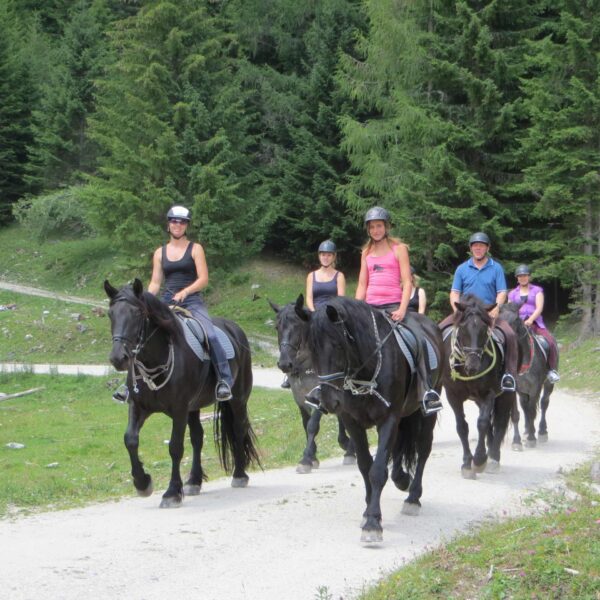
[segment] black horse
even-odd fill
[[[105,281],[104,288],[110,299],[109,313],[113,344],[109,359],[117,371],[128,371],[127,382],[129,393],[129,419],[124,441],[131,459],[133,482],[140,496],[149,496],[153,490],[152,478],[145,471],[138,455],[139,433],[145,421],[152,413],[161,412],[172,418],[172,429],[169,445],[172,467],[170,483],[159,506],[166,508],[181,506],[184,493],[197,496],[206,477],[201,464],[201,455],[204,433],[200,420],[200,408],[211,405],[215,400],[216,376],[209,360],[200,361],[186,342],[180,321],[165,303],[143,290],[142,283],[136,278],[134,283],[118,290]],[[216,408],[215,437],[221,463],[226,472],[231,472],[231,459],[233,458],[233,487],[246,487],[249,479],[245,469],[252,463],[261,466],[255,444],[255,437],[248,418],[247,403],[252,386],[251,356],[247,339],[243,331],[232,321],[215,318],[215,324],[226,332],[235,350],[235,358],[230,362],[234,379],[233,398],[228,402],[218,403]],[[193,452],[191,471],[184,488],[180,473],[186,424],[189,428]]]
[[[309,394],[309,400],[320,403],[328,412],[339,413],[356,448],[358,466],[364,480],[366,491],[366,507],[363,516],[361,541],[373,544],[382,540],[381,510],[380,501],[382,491],[388,477],[388,464],[393,458],[392,479],[398,488],[410,491],[401,511],[405,514],[419,514],[423,471],[431,451],[436,415],[424,416],[421,411],[421,399],[423,391],[412,371],[411,363],[397,342],[395,332],[398,328],[382,312],[360,301],[341,297],[333,299],[315,312],[297,309],[298,316],[310,322],[309,347],[320,385]],[[430,319],[421,315],[411,314],[404,319],[411,329],[424,332],[430,340],[439,368],[443,362],[443,346],[440,331]],[[377,427],[378,441],[375,458],[371,457],[366,429]],[[434,372],[434,386],[438,392],[441,388],[441,367]]]
[[[313,468],[318,468],[316,437],[319,432],[321,419],[323,412],[312,407],[306,403],[306,395],[319,383],[316,375],[312,367],[312,362],[307,346],[308,323],[298,317],[296,310],[302,310],[304,305],[304,298],[301,293],[295,303],[290,303],[281,307],[268,300],[270,305],[277,315],[275,324],[277,329],[280,355],[278,361],[278,366],[288,377],[293,395],[300,412],[307,443],[296,469],[297,473],[303,474],[310,473]],[[353,443],[348,436],[340,417],[338,415],[338,443],[345,453],[343,464],[350,465],[356,464],[356,456]]]
[[[547,379],[548,369],[547,357],[535,336],[519,317],[519,305],[512,303],[502,305],[500,312],[517,333],[519,342],[519,360],[521,365],[516,381],[519,401],[524,414],[526,438],[524,444],[527,448],[537,446],[535,422],[537,414],[538,402],[541,409],[541,415],[538,430],[538,439],[542,444],[548,441],[546,414],[554,385]],[[521,444],[521,439],[519,433],[519,416],[518,409],[515,405],[512,417],[514,431],[513,444],[513,449],[518,449]]]
[[[464,478],[475,479],[478,472],[499,472],[500,447],[506,434],[512,407],[517,404],[515,392],[502,392],[500,383],[504,370],[502,355],[501,341],[496,339],[493,329],[493,320],[489,313],[496,305],[486,305],[474,295],[466,293],[457,304],[452,328],[443,333],[447,359],[443,378],[446,395],[455,415],[457,432],[463,446],[463,460],[461,471]],[[471,453],[468,437],[469,428],[464,411],[464,402],[470,399],[475,401],[479,409],[477,425],[479,435],[475,455]]]

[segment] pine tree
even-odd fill
[[[600,3],[596,1],[582,2],[564,0],[555,6],[555,19],[544,38],[533,44],[530,57],[530,75],[523,86],[526,92],[525,105],[531,124],[522,139],[522,158],[526,166],[524,187],[533,193],[538,200],[532,208],[532,218],[546,221],[546,227],[529,238],[529,250],[537,254],[536,271],[557,277],[566,288],[574,286],[576,305],[580,308],[582,316],[580,331],[582,337],[600,334],[600,177],[600,84],[598,59],[600,48]]]

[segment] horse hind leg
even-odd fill
[[[193,496],[200,494],[202,484],[207,478],[202,468],[201,461],[201,454],[203,446],[204,436],[204,431],[200,419],[200,411],[191,411],[188,415],[188,425],[193,452],[192,453],[192,466],[187,480],[183,489],[184,495]]]
[[[305,408],[301,408],[306,434],[307,443],[303,453],[303,456],[296,468],[296,472],[300,474],[307,474],[311,472],[313,468],[319,468],[319,462],[316,456],[316,452],[317,448],[315,439],[320,429],[320,422],[322,414],[319,410],[315,410],[309,415]]]
[[[530,394],[525,394],[521,396],[521,405],[523,409],[525,420],[524,432],[526,437],[524,445],[528,448],[532,448],[536,447],[537,443],[535,432],[536,404],[536,400],[537,396],[532,393]]]
[[[515,400],[511,409],[511,420],[513,428],[513,439],[511,447],[513,451],[522,452],[523,450],[523,446],[519,430],[520,413],[517,401]]]
[[[540,443],[546,443],[548,440],[548,434],[546,416],[547,410],[549,406],[550,396],[554,388],[553,384],[546,381],[544,384],[542,397],[540,403],[540,413],[541,411],[540,421],[538,427],[538,439]]]
[[[357,462],[355,445],[352,439],[348,435],[342,420],[338,415],[338,444],[344,451],[343,465],[355,465]]]

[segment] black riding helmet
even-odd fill
[[[391,220],[389,212],[384,208],[376,206],[369,209],[366,213],[364,219],[364,225],[366,226],[371,221],[377,220],[381,220],[389,224]]]
[[[469,240],[469,246],[470,248],[472,244],[477,243],[483,243],[487,245],[488,246],[490,246],[490,240],[487,234],[486,234],[482,232],[477,232],[472,235],[471,236]]]
[[[530,268],[525,264],[520,264],[515,270],[515,276],[517,277],[521,275],[530,275],[531,273]]]
[[[318,253],[324,252],[327,253],[331,253],[335,254],[337,252],[335,243],[331,240],[325,240],[319,245],[318,249]]]

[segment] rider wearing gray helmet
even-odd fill
[[[408,246],[390,235],[391,219],[389,212],[384,208],[377,206],[368,210],[363,218],[369,239],[363,248],[361,259],[361,268],[355,298],[363,301],[390,314],[391,320],[399,323],[405,319],[412,290],[412,280],[408,250]],[[411,318],[401,324],[411,331],[420,344],[417,360],[417,370],[422,391],[422,409],[425,414],[431,414],[443,408],[439,395],[433,388],[426,343],[419,323]]]
[[[153,269],[148,291],[156,296],[163,286],[162,300],[170,304],[176,304],[185,308],[202,324],[208,338],[211,360],[217,375],[215,394],[218,401],[229,401],[232,396],[231,389],[233,382],[230,366],[200,293],[208,284],[208,270],[204,250],[200,244],[188,241],[186,234],[191,215],[189,210],[182,206],[172,206],[167,213],[168,231],[170,238],[168,243],[156,249],[153,256]]]
[[[547,378],[550,383],[555,384],[561,379],[557,371],[558,365],[558,350],[556,341],[546,326],[543,319],[542,314],[544,307],[544,291],[541,286],[533,284],[530,279],[531,271],[528,265],[522,264],[515,269],[515,273],[518,283],[517,287],[509,293],[509,301],[520,305],[519,314],[524,323],[528,327],[537,335],[543,336],[549,344],[548,361],[549,370]]]
[[[336,265],[337,249],[335,243],[329,239],[322,242],[318,248],[318,255],[320,266],[318,269],[308,274],[306,281],[306,306],[312,311],[324,304],[331,298],[337,296],[345,296],[345,291],[346,283],[344,274],[336,269]]]
[[[510,325],[503,319],[498,317],[500,305],[506,302],[507,294],[507,287],[503,267],[489,255],[491,244],[489,236],[483,232],[476,232],[470,236],[469,241],[471,257],[456,269],[450,295],[450,301],[453,311],[456,311],[456,302],[460,301],[461,295],[470,293],[476,296],[485,303],[494,306],[489,312],[495,321],[495,326],[502,330],[506,339],[505,372],[501,381],[501,391],[515,392],[516,388],[516,380],[518,356],[518,348],[516,334]],[[442,329],[452,325],[453,318],[451,314],[439,324]]]

